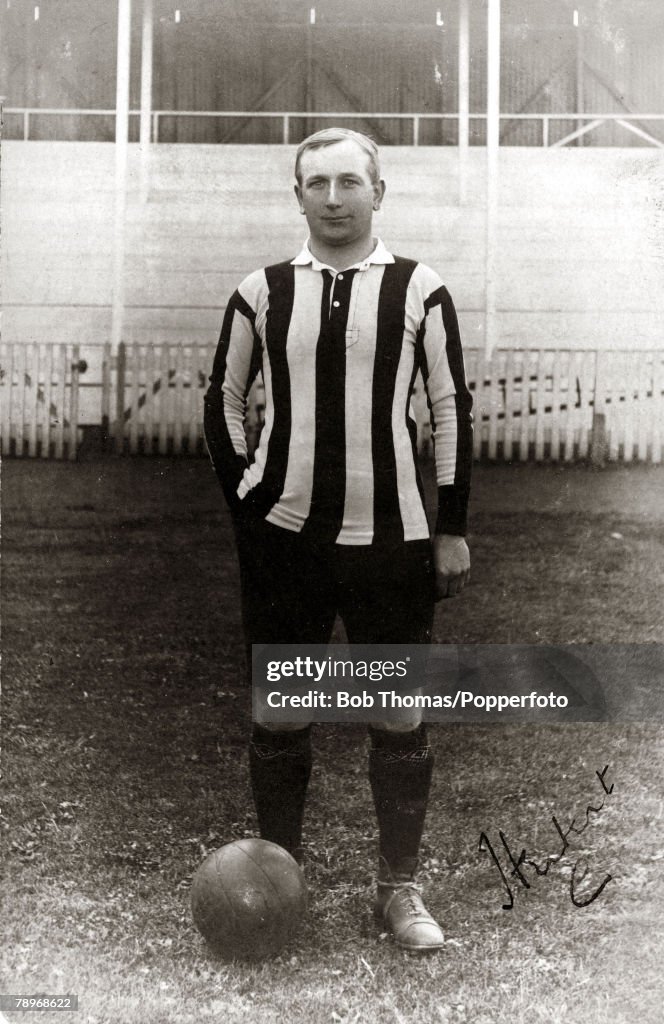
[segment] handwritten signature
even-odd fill
[[[522,869],[525,865],[534,868],[537,877],[547,876],[550,868],[561,860],[570,846],[569,837],[571,833],[577,836],[581,835],[589,825],[591,814],[599,814],[604,806],[607,796],[612,794],[615,785],[607,786],[605,777],[610,765],[606,765],[602,772],[595,771],[605,795],[598,807],[588,805],[585,814],[585,823],[576,829],[574,818],[565,832],[554,814],[552,822],[562,842],[562,848],[558,853],[548,856],[543,866],[527,856],[525,847],[516,858],[509,845],[506,836],[501,829],[498,833],[499,839],[512,866],[509,877],[514,878],[526,889],[531,889],[531,883]],[[578,860],[572,868],[569,886],[570,897],[574,906],[581,908],[589,905],[598,898],[606,886],[612,879],[611,874],[606,875],[599,886],[589,895],[580,896],[576,888],[582,884],[588,872],[587,867],[583,866],[577,878]],[[511,910],[514,905],[514,897],[508,877],[486,833],[482,831],[479,842],[479,851],[488,853],[499,872],[509,900],[501,906],[503,910]]]

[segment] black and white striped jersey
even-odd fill
[[[313,257],[307,245],[294,260],[264,268],[246,277],[228,303],[205,403],[205,435],[211,457],[232,510],[246,509],[280,527],[348,545],[423,539],[429,535],[416,456],[416,426],[410,403],[416,373],[421,370],[431,410],[439,501],[436,532],[464,535],[472,456],[472,401],[465,380],[457,320],[451,297],[436,273],[423,264],[392,255],[379,240],[370,257],[340,273]],[[260,370],[265,384],[265,420],[254,460],[248,464],[244,425],[247,391]]]

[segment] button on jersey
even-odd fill
[[[416,426],[411,406],[413,383],[421,369],[431,410],[440,503],[438,529],[453,533],[464,532],[472,450],[471,399],[465,381],[456,317],[450,296],[437,275],[425,265],[391,255],[380,245],[377,256],[338,274],[307,256],[260,270],[245,279],[228,303],[206,400],[205,433],[211,456],[232,509],[243,507],[283,528],[350,545],[422,539],[429,536],[416,457]],[[244,425],[247,393],[259,369],[265,384],[265,421],[253,463],[248,464]]]

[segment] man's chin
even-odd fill
[[[332,247],[344,247],[350,244],[352,244],[353,240],[348,238],[343,238],[336,237],[332,238],[326,238],[326,244]]]
[[[328,230],[320,234],[321,241],[328,245],[336,247],[352,244],[356,239],[354,235],[346,229],[344,230]]]

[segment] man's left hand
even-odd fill
[[[465,539],[460,536],[441,534],[436,534],[433,538],[433,552],[436,581],[436,599],[454,597],[463,589],[470,579],[470,555]]]

